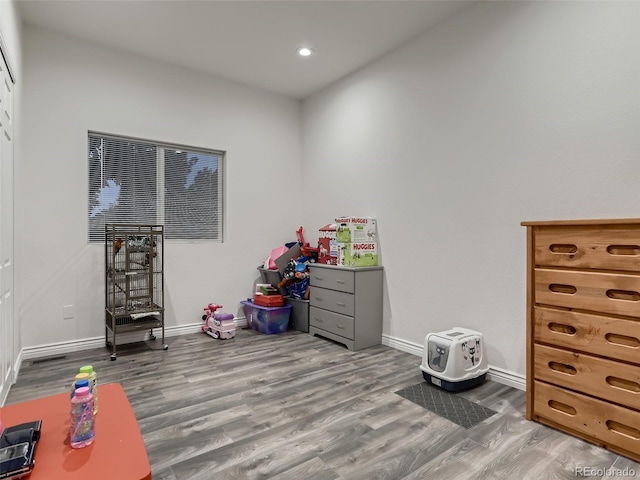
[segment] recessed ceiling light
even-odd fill
[[[314,51],[310,48],[306,47],[301,47],[297,49],[297,53],[301,56],[305,57],[310,56],[313,52]]]

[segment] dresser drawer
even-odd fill
[[[309,313],[309,321],[311,326],[339,335],[348,339],[354,339],[354,321],[353,317],[350,317],[315,307],[310,306]]]
[[[534,341],[582,351],[589,353],[640,364],[640,321],[636,321],[610,317],[542,307],[536,306],[534,310]]]
[[[557,426],[561,425],[575,432],[579,432],[590,437],[596,442],[604,442],[632,453],[636,459],[640,456],[640,434],[638,418],[640,413],[635,411],[537,381],[534,384],[535,393],[534,404],[534,415],[540,416],[540,420],[548,419]]]
[[[534,272],[535,303],[614,314],[640,317],[640,275],[559,270],[536,268]]]
[[[640,272],[640,226],[582,227],[539,227],[535,234],[534,251],[534,263],[538,266],[554,266],[632,271]]]
[[[353,316],[355,311],[355,297],[353,294],[322,288],[312,286],[310,290],[310,305],[345,315]]]
[[[534,375],[537,380],[542,380],[590,395],[615,402],[631,408],[640,409],[640,370],[637,366],[547,346],[536,344],[534,348]]]
[[[339,268],[334,268],[330,269],[326,268],[314,268],[311,265],[310,270],[310,285],[313,286],[325,288],[351,293],[355,293],[355,275],[353,271],[343,270]]]

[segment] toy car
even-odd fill
[[[216,313],[216,310],[222,308],[222,305],[214,303],[209,303],[204,309],[205,314],[201,317],[204,322],[201,328],[203,332],[212,337],[218,339],[229,339],[235,337],[235,332],[234,315],[229,313]]]

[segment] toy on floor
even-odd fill
[[[217,310],[223,307],[222,305],[215,303],[209,303],[204,309],[205,314],[201,317],[204,323],[201,328],[203,332],[212,337],[218,339],[226,339],[233,338],[235,335],[234,315],[229,313],[216,313]]]

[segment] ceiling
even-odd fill
[[[453,0],[130,0],[17,0],[18,8],[25,24],[36,26],[206,73],[258,88],[300,99],[353,72],[466,7],[471,1]],[[299,46],[309,46],[315,51],[311,57],[303,58],[295,54]]]

